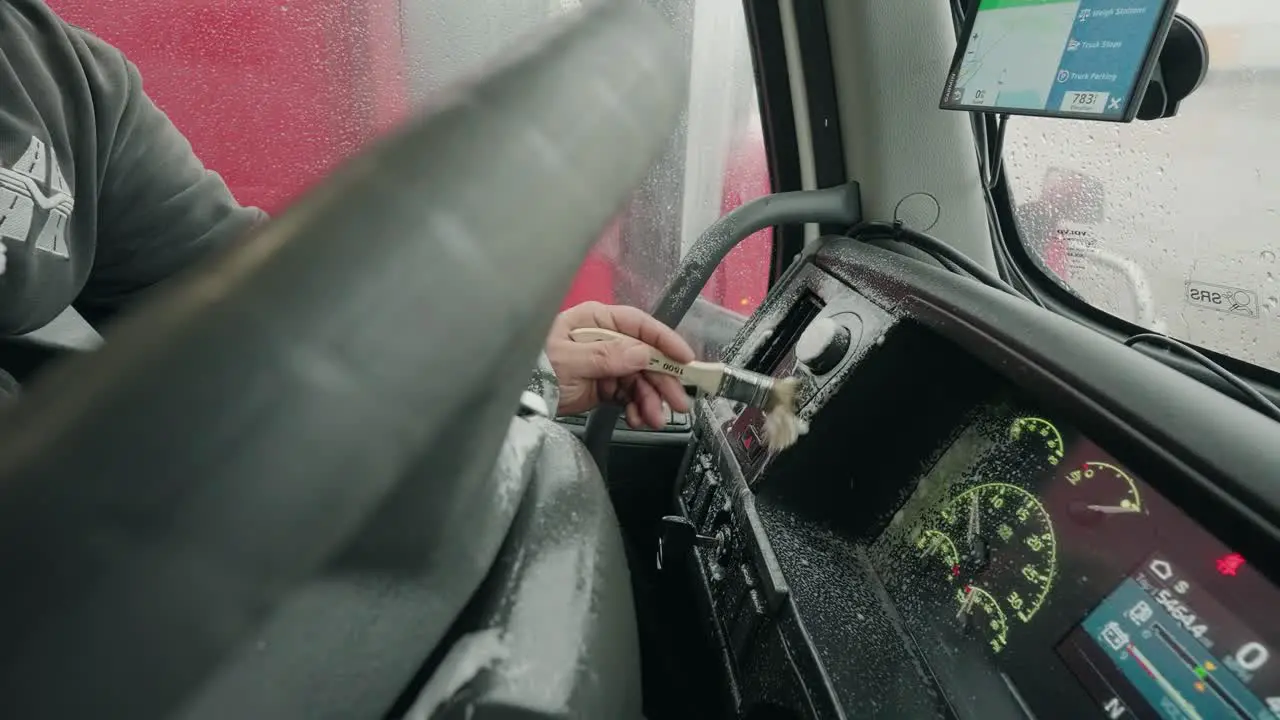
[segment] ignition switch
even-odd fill
[[[796,359],[816,375],[822,375],[835,369],[843,359],[850,348],[851,336],[849,329],[830,317],[822,317],[814,320],[803,332],[797,342],[794,349]]]

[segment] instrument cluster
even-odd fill
[[[1280,639],[1271,609],[1280,606],[1280,592],[1249,565],[1082,434],[1037,412],[1022,412],[1016,402],[1000,401],[980,412],[941,453],[875,545],[878,569],[920,650],[944,682],[956,656],[978,653],[1018,697],[1043,699],[1048,677],[1067,681],[1084,693],[1056,694],[1059,702],[1093,704],[1109,717],[1231,718],[1280,718],[1280,659],[1269,658]]]

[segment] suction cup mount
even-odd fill
[[[1141,102],[1136,119],[1149,121],[1174,117],[1177,113],[1181,102],[1199,87],[1206,76],[1209,64],[1208,44],[1202,30],[1191,20],[1180,14],[1176,14],[1159,56],[1158,64]]]

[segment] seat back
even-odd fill
[[[546,419],[533,420],[543,436],[524,501],[495,567],[450,638],[449,651],[420,692],[405,720],[483,720],[503,718],[604,718],[630,720],[641,718],[642,702],[639,643],[631,582],[621,533],[608,493],[593,460],[582,445],[566,428]]]
[[[352,162],[247,241],[153,296],[137,313],[120,321],[104,348],[41,375],[13,412],[0,414],[0,578],[18,591],[0,596],[0,696],[12,717],[167,717],[184,707],[278,606],[395,506],[398,497],[432,497],[400,553],[378,557],[386,574],[425,568],[432,595],[418,637],[424,657],[442,638],[484,577],[505,536],[494,506],[502,490],[492,470],[547,329],[586,251],[665,142],[684,98],[681,72],[670,59],[670,29],[639,3],[607,3],[591,9]]]

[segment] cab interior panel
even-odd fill
[[[1273,0],[329,0],[309,3],[37,0],[0,0],[0,12],[55,12],[118,47],[147,77],[146,90],[239,200],[277,216],[243,242],[157,288],[111,326],[92,327],[72,308],[36,332],[0,340],[0,718],[184,718],[188,720],[844,720],[854,718],[965,720],[1280,720],[1280,355],[1280,252],[1274,148],[1280,147],[1280,5]],[[799,441],[780,448],[769,409],[701,390],[655,429],[627,427],[612,404],[559,410],[547,326],[581,302],[637,306],[682,334],[697,355],[772,391],[793,387]],[[7,154],[8,97],[0,97],[0,291],[43,249],[13,236],[42,179]]]

